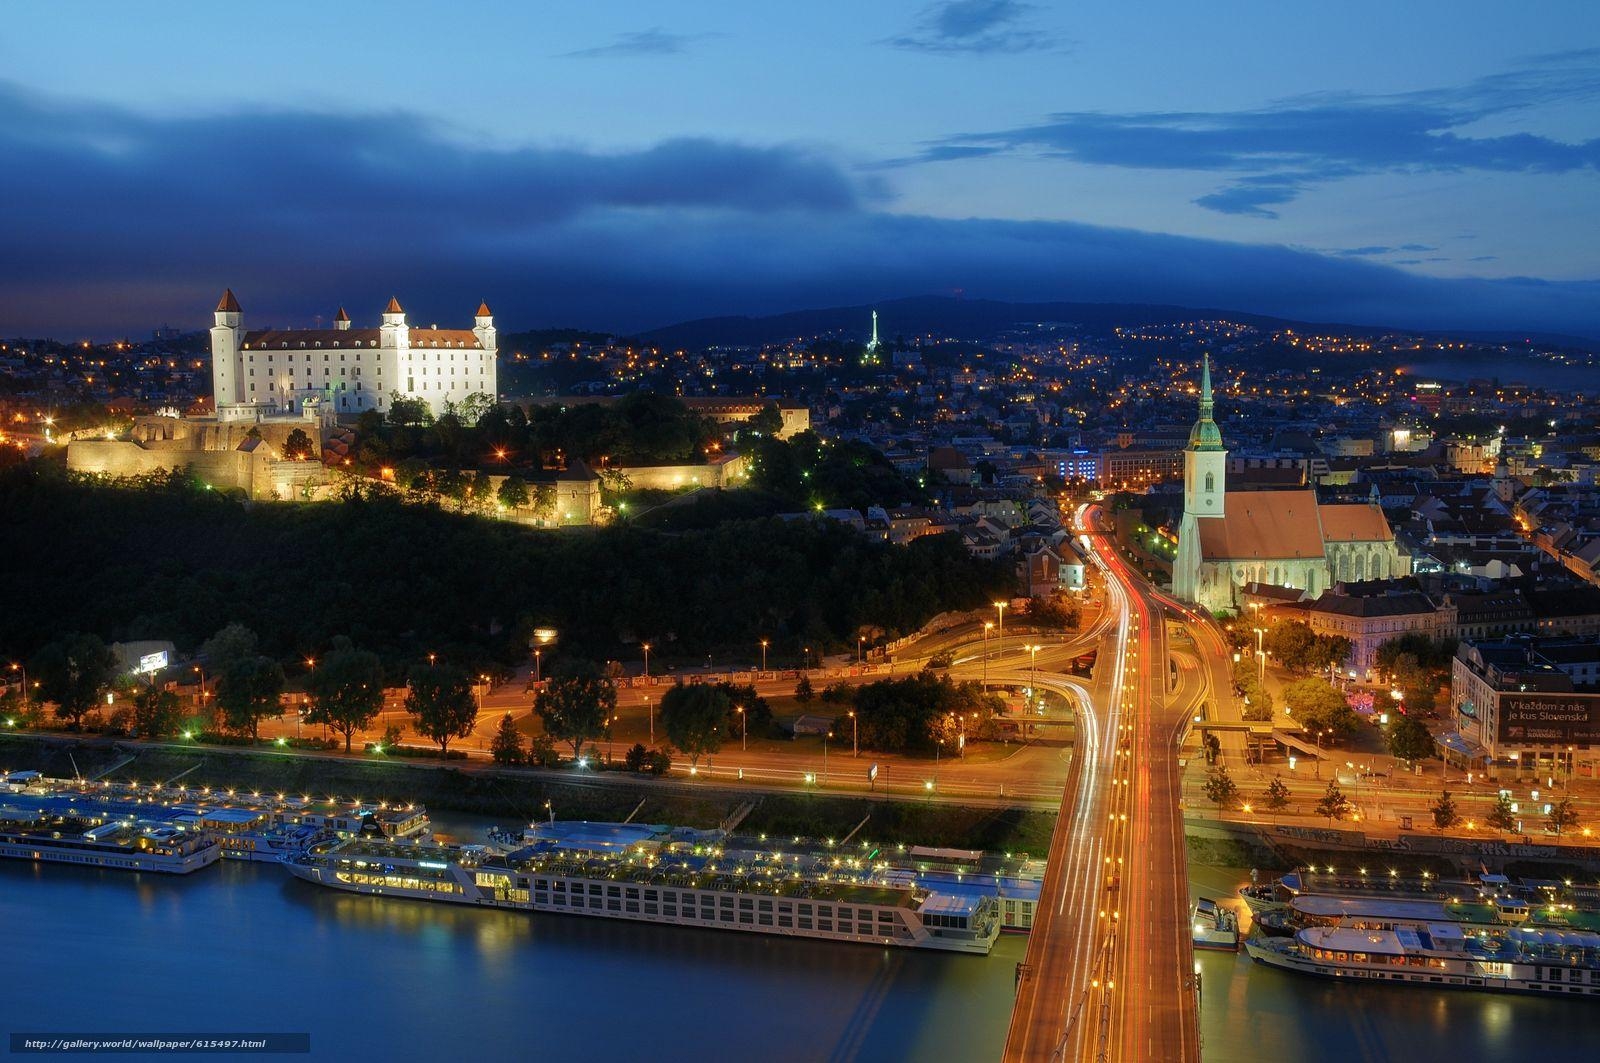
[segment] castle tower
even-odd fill
[[[476,311],[473,333],[477,336],[484,351],[491,352],[496,349],[496,331],[493,321],[492,311],[484,300]]]
[[[1202,560],[1199,521],[1203,519],[1221,519],[1225,512],[1225,484],[1227,453],[1220,431],[1214,420],[1214,404],[1207,353],[1203,360],[1199,415],[1184,453],[1184,507],[1179,529],[1177,550],[1173,565],[1173,592],[1178,598],[1192,602],[1199,602],[1199,579]]]
[[[878,333],[878,314],[876,310],[871,311],[871,337],[866,347],[867,353],[872,353],[878,351],[880,344]]]
[[[341,331],[348,331],[351,326],[351,320],[342,305],[338,311],[335,321],[335,329]]]
[[[240,358],[242,331],[242,310],[231,289],[226,290],[215,308],[214,325],[211,329],[211,341],[214,407],[220,417],[223,406],[243,402],[242,369]]]

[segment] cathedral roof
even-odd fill
[[[1381,509],[1377,505],[1359,504],[1323,504],[1318,507],[1323,539],[1327,542],[1387,542],[1393,539],[1392,531]]]
[[[1276,560],[1325,557],[1327,543],[1393,542],[1393,533],[1380,508],[1369,504],[1318,504],[1315,490],[1227,491],[1223,516],[1198,519],[1202,559],[1207,560]]]
[[[1199,519],[1201,555],[1204,560],[1269,560],[1325,557],[1325,551],[1317,517],[1318,507],[1314,490],[1226,492],[1224,516]]]

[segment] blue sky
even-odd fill
[[[343,302],[361,320],[395,291],[422,316],[456,320],[487,296],[509,327],[562,324],[630,329],[692,317],[956,291],[990,298],[1170,301],[1335,320],[1600,333],[1600,6],[1592,3],[1102,4],[968,0],[884,3],[529,4],[9,5],[0,18],[0,202],[0,332],[104,333],[162,322],[198,325],[222,285],[234,286],[255,322],[299,325]]]

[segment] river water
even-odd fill
[[[1026,939],[1007,935],[989,958],[896,950],[356,896],[301,883],[273,865],[228,862],[180,879],[0,860],[0,934],[8,975],[0,984],[0,1033],[309,1033],[315,1060],[589,1059],[807,1061],[994,1060],[1004,1042],[1015,966]],[[1548,1058],[1590,1059],[1600,1015],[1597,1004],[1321,982],[1252,965],[1244,955],[1202,954],[1202,1032],[1207,1061],[1527,1060],[1535,1050]],[[1244,877],[1237,871],[1195,868],[1195,889],[1222,897]]]

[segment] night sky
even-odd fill
[[[1600,333],[1600,3],[1226,3],[812,2],[803,4],[217,3],[7,5],[0,59],[0,335],[109,336],[166,323],[201,328],[224,285],[237,291],[251,325],[308,326],[343,305],[364,325],[396,293],[416,321],[463,324],[486,297],[506,329],[557,325],[630,330],[706,315],[768,312],[932,293],[1003,299],[1173,302],[1338,321]]]

